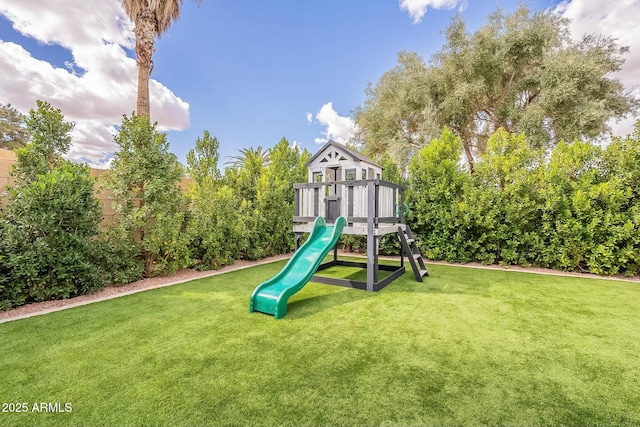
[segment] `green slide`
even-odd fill
[[[277,319],[285,316],[288,299],[294,294],[301,290],[312,277],[326,255],[335,246],[347,220],[343,217],[338,218],[333,226],[327,226],[323,217],[317,217],[314,222],[314,227],[308,239],[295,253],[283,269],[274,277],[256,287],[251,296],[250,303],[250,312],[257,311],[273,315]]]

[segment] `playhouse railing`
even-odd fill
[[[348,224],[367,224],[372,217],[374,225],[389,223],[404,223],[405,209],[404,188],[398,184],[375,179],[377,180],[361,180],[294,184],[295,200],[294,223],[305,223],[312,222],[319,216],[324,217],[329,224],[340,216],[346,217]]]

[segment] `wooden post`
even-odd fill
[[[393,208],[395,209],[398,205],[398,190],[397,188],[393,188],[393,194],[392,198]],[[396,212],[394,209],[393,213],[393,217],[397,217]]]
[[[401,188],[398,189],[399,195],[398,206],[399,216],[399,220],[400,224],[405,224],[404,203],[404,190]],[[404,265],[404,261],[405,251],[403,246],[401,243],[400,248],[400,264],[402,268]],[[398,227],[398,233],[405,233],[401,228],[402,227]],[[408,252],[406,255],[408,257],[412,255]],[[402,243],[400,234],[398,237]]]
[[[376,187],[374,181],[369,181],[367,184],[367,195],[368,193],[367,202],[368,206],[367,213],[367,281],[366,287],[367,291],[374,291],[374,287],[377,265],[376,240],[374,234],[374,223],[376,199]]]
[[[314,217],[317,217],[319,214],[319,188],[314,188]]]
[[[374,284],[378,282],[379,280],[379,265],[378,260],[379,248],[380,236],[374,236],[375,243],[374,266],[374,270],[373,268],[374,273],[373,282]]]
[[[377,220],[379,216],[380,195],[379,194],[379,184],[376,182],[374,186],[375,190],[374,203],[374,216],[376,220],[375,223],[378,224]]]
[[[404,192],[401,188],[400,190],[400,194],[399,209],[399,221],[402,225],[403,224],[405,223],[404,204],[405,203],[404,198]]]
[[[354,188],[352,183],[348,188],[348,201],[347,218],[348,220],[354,216],[354,199],[353,201],[354,195]]]

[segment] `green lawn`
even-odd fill
[[[284,261],[0,325],[0,399],[6,411],[11,403],[27,403],[28,413],[0,413],[0,425],[149,426],[242,425],[393,425],[640,425],[640,284],[613,281],[550,276],[434,265],[424,283],[417,283],[409,272],[377,294],[312,283],[291,299],[286,317],[276,321],[271,316],[248,312],[249,296],[256,285],[274,275],[284,265]],[[33,405],[42,402],[71,406],[71,413],[33,412]],[[328,273],[350,275],[354,272],[347,269]]]

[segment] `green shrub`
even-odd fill
[[[61,111],[53,108],[49,103],[38,101],[38,110],[31,110],[25,122],[32,137],[31,141],[26,147],[16,150],[18,160],[12,171],[15,182],[14,186],[8,189],[8,205],[0,218],[2,238],[0,246],[0,269],[3,277],[0,281],[0,307],[5,309],[28,302],[64,298],[89,293],[103,286],[103,275],[94,255],[94,241],[102,215],[101,205],[94,195],[94,183],[87,165],[74,164],[62,158],[70,146],[73,124],[65,122]]]
[[[294,234],[292,230],[292,221],[294,214],[294,199],[295,195],[293,185],[300,182],[306,182],[307,172],[305,164],[311,155],[307,152],[291,146],[286,138],[282,138],[270,151],[269,163],[258,180],[258,188],[256,206],[262,219],[255,222],[260,228],[257,233],[264,256],[269,256],[291,252],[294,248]]]
[[[124,116],[120,131],[114,141],[120,146],[112,162],[110,171],[107,175],[106,186],[113,194],[113,205],[120,218],[119,235],[138,245],[141,259],[144,265],[144,276],[151,276],[174,273],[179,268],[185,267],[189,264],[186,236],[182,236],[184,224],[183,196],[178,184],[184,172],[175,155],[169,152],[169,145],[165,134],[157,132],[155,124],[151,124],[148,116],[138,117],[133,113],[130,117]]]
[[[91,254],[94,240],[102,214],[101,206],[93,193],[93,179],[89,176],[89,167],[60,161],[57,167],[29,182],[23,183],[9,190],[9,205],[5,213],[6,225],[3,238],[8,257],[13,293],[22,292],[23,296],[15,300],[13,304],[63,298],[89,293],[103,286],[102,272]]]
[[[19,281],[13,280],[11,261],[11,255],[12,245],[9,241],[8,224],[4,219],[0,210],[0,311],[9,309],[15,306],[23,305],[26,300],[26,296],[24,292],[24,284]]]
[[[235,157],[236,161],[231,168],[225,170],[224,181],[238,198],[238,208],[241,221],[240,228],[247,243],[241,251],[240,257],[248,259],[257,259],[268,256],[289,252],[294,248],[294,235],[292,231],[292,220],[294,212],[294,196],[293,183],[306,181],[307,171],[304,163],[312,156],[306,151],[301,151],[296,147],[290,146],[286,138],[282,138],[266,155],[262,148],[242,150],[243,156]]]
[[[233,262],[248,245],[239,211],[238,200],[230,187],[224,185],[215,189],[211,182],[202,186],[193,186],[189,193],[189,223],[187,231],[190,241],[191,258],[196,262],[196,268],[204,270],[209,269],[218,269]]]
[[[468,233],[469,221],[465,219],[465,205],[462,198],[469,179],[466,173],[458,164],[462,147],[462,141],[449,130],[445,129],[440,137],[418,152],[409,165],[410,176],[409,187],[406,196],[409,207],[407,220],[415,234],[423,255],[432,259],[442,259],[454,262],[466,262],[472,259],[474,242],[469,239]]]
[[[367,245],[367,236],[355,235],[341,235],[338,242],[339,247],[346,251],[353,252],[365,252]]]
[[[106,283],[117,284],[125,284],[138,280],[143,276],[144,266],[140,256],[140,247],[127,235],[122,233],[122,229],[118,227],[111,227],[101,232],[99,237],[95,242],[94,251],[94,255],[101,268]]]
[[[617,225],[609,240],[607,246],[611,246],[613,250],[613,258],[619,265],[619,269],[629,275],[633,275],[640,271],[640,224],[640,121],[637,121],[633,133],[624,138],[615,137],[602,154],[602,165],[609,177],[615,177],[617,188],[624,190],[625,194],[624,199],[619,201],[620,211],[623,217],[616,220]]]
[[[218,269],[225,265],[231,264],[249,246],[244,223],[240,215],[240,199],[233,189],[222,181],[217,164],[219,157],[218,149],[219,145],[218,139],[210,136],[209,132],[205,131],[202,138],[197,139],[195,148],[189,151],[187,155],[187,170],[190,176],[194,181],[188,192],[188,205],[187,209],[188,219],[186,234],[189,240],[189,252],[192,262],[198,270]]]
[[[408,220],[425,255],[430,258],[458,262],[479,261],[485,263],[536,265],[558,269],[588,271],[599,274],[614,274],[621,272],[631,275],[640,271],[640,189],[640,121],[634,133],[625,139],[617,138],[604,150],[593,142],[577,141],[570,143],[560,141],[552,151],[546,154],[531,148],[524,137],[499,130],[489,138],[485,151],[478,156],[474,174],[469,174],[458,166],[461,149],[458,139],[445,129],[441,137],[419,152],[410,165],[410,185],[408,196],[411,207]]]
[[[506,265],[516,264],[531,265],[541,244],[537,235],[540,223],[538,190],[540,186],[540,171],[543,161],[542,151],[530,149],[524,134],[514,135],[500,129],[488,139],[486,151],[479,156],[474,173],[471,177],[471,185],[465,188],[463,198],[470,241],[476,242],[473,258],[487,264],[498,263]]]

